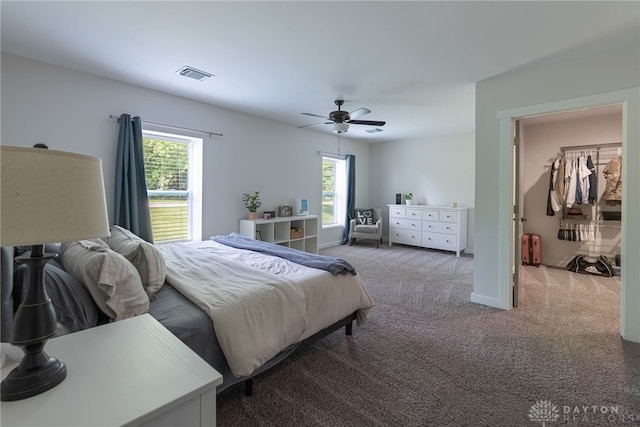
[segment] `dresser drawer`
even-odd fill
[[[424,221],[423,224],[423,231],[428,232],[446,233],[453,234],[458,234],[458,228],[457,224],[453,223],[442,222]]]
[[[390,217],[393,218],[405,218],[405,213],[406,209],[405,208],[391,207],[390,210]]]
[[[399,243],[406,243],[406,244],[419,246],[421,243],[421,232],[419,231],[406,230],[404,229],[390,228],[390,237],[391,241]]]
[[[435,210],[423,210],[422,215],[422,220],[438,221],[439,219],[439,211]]]
[[[458,222],[459,214],[457,211],[440,211],[439,214],[439,220],[445,222]]]
[[[407,210],[406,208],[406,218],[409,219],[422,220],[423,211],[418,209],[412,209],[408,208]]]
[[[417,220],[392,218],[389,223],[390,228],[395,228],[411,230],[420,231],[422,230],[422,222]]]
[[[436,233],[424,232],[422,236],[422,242],[424,246],[429,247],[448,250],[456,250],[456,235]]]

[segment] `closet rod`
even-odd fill
[[[196,132],[206,134],[210,137],[215,136],[213,135],[222,137],[224,134],[211,131],[206,131],[195,129],[164,124],[151,122],[147,121],[142,121],[142,123],[147,124],[154,125],[167,128],[180,130],[184,130]],[[110,114],[108,118],[119,120],[120,116]]]
[[[616,142],[614,143],[595,144],[589,145],[567,146],[559,148],[561,152],[568,151],[578,151],[586,149],[614,148],[622,146],[622,142]]]

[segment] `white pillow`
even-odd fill
[[[161,289],[165,281],[167,272],[165,260],[157,248],[152,244],[144,240],[128,230],[119,226],[115,225],[111,227],[111,236],[105,239],[110,248],[122,255],[135,266],[140,276],[143,286],[150,298]]]
[[[113,320],[120,320],[146,313],[149,307],[149,299],[144,289],[139,275],[134,266],[121,255],[110,249],[106,243],[99,239],[66,242],[61,245],[63,267],[86,286],[99,308]]]

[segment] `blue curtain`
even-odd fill
[[[116,159],[115,184],[114,224],[129,230],[148,242],[153,242],[151,223],[145,174],[143,149],[142,122],[139,116],[132,118],[127,114],[122,114],[119,119],[119,132]]]
[[[346,198],[346,221],[343,233],[342,244],[348,243],[349,227],[350,220],[355,218],[355,155],[348,154],[350,155],[346,155],[346,183],[347,187],[346,192],[347,197]]]

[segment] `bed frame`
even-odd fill
[[[220,394],[239,384],[244,384],[245,396],[251,396],[253,392],[253,378],[275,366],[292,355],[301,351],[316,341],[337,330],[345,326],[345,335],[352,335],[352,325],[357,316],[356,311],[335,323],[300,342],[284,350],[262,366],[254,371],[250,376],[239,378],[235,377],[227,380],[217,389],[217,393]],[[15,252],[13,247],[2,247],[0,255],[0,272],[1,276],[0,291],[0,311],[1,315],[0,322],[0,341],[5,342],[9,342],[14,312],[14,297],[13,293],[14,285],[14,279],[13,277]],[[212,367],[219,369],[215,366]]]

